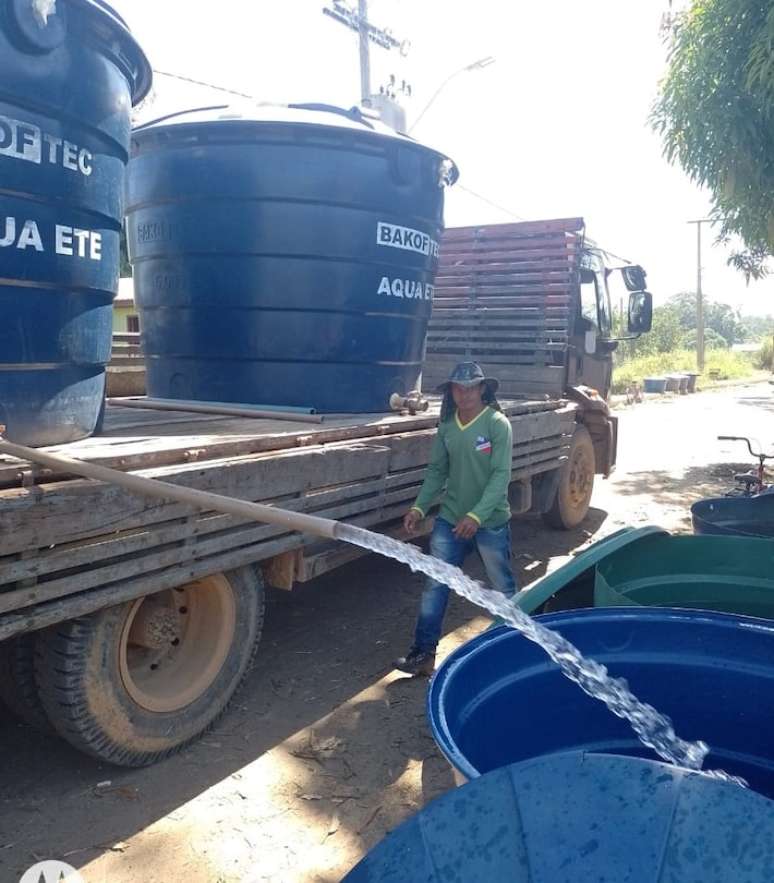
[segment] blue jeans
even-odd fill
[[[461,567],[469,553],[475,549],[483,564],[491,587],[510,598],[518,591],[511,566],[511,536],[510,523],[494,529],[480,528],[471,540],[458,539],[453,533],[453,525],[437,517],[430,541],[430,554],[448,563]],[[440,639],[443,621],[447,607],[450,590],[447,586],[428,578],[422,597],[419,615],[416,627],[414,647],[422,652],[434,652]]]

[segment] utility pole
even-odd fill
[[[368,15],[367,0],[358,0],[359,26],[359,43],[360,65],[361,95],[361,103],[366,107],[370,106],[371,100],[370,59],[370,53],[368,29]]]
[[[361,104],[367,107],[371,107],[370,42],[387,50],[398,49],[403,57],[410,51],[410,42],[396,39],[389,28],[380,28],[372,24],[368,18],[368,0],[358,0],[357,8],[350,6],[343,0],[331,0],[331,5],[324,7],[321,12],[359,34],[360,80]]]
[[[697,229],[697,270],[696,303],[697,345],[697,368],[699,372],[703,372],[705,367],[705,344],[704,309],[702,285],[702,224],[707,223],[713,223],[715,219],[701,219],[687,222],[691,224],[695,224]]]

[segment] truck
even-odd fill
[[[148,765],[184,747],[217,721],[251,668],[261,634],[266,586],[287,590],[351,560],[363,552],[269,525],[162,500],[140,498],[122,489],[0,454],[0,695],[10,710],[30,724],[54,731],[78,749],[107,762],[127,766]],[[431,392],[457,361],[475,360],[500,381],[500,402],[513,427],[511,502],[515,514],[538,512],[553,528],[574,528],[586,517],[596,475],[608,476],[616,463],[618,424],[607,403],[612,372],[613,335],[608,278],[619,270],[629,293],[628,332],[636,336],[649,330],[652,305],[641,266],[611,267],[605,252],[587,239],[582,218],[530,223],[449,229],[443,237],[426,348],[423,389]],[[50,450],[157,480],[337,519],[400,537],[402,517],[420,488],[439,416],[439,398],[401,395],[393,413],[271,418],[157,409],[152,402],[114,400],[107,406],[102,434]]]

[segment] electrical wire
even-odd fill
[[[519,221],[526,221],[527,219],[517,214],[509,209],[465,186],[457,182],[456,187],[461,190],[473,196],[483,202],[501,211]]]
[[[250,100],[257,100],[254,96],[214,84],[166,71],[154,69],[154,74],[166,77]],[[490,206],[508,215],[518,221],[529,222],[526,218],[516,213],[495,201],[477,192],[470,188],[458,183],[457,188]],[[596,247],[607,255],[628,265],[631,261],[597,244]]]
[[[224,87],[198,80],[185,76],[157,69],[153,69],[153,73],[159,75],[191,84],[208,88],[217,91],[252,100],[257,100],[254,96]]]
[[[455,186],[485,203],[509,215],[518,221],[529,222],[526,218],[517,214],[504,206],[461,184],[457,183]],[[593,241],[593,246],[609,257],[619,261],[628,266],[632,263],[630,260],[615,253]],[[583,234],[575,234],[582,238]]]

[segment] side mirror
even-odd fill
[[[638,291],[630,293],[628,309],[628,330],[630,334],[639,335],[649,332],[652,326],[653,308],[653,298],[652,294],[646,291]]]
[[[647,286],[646,279],[646,273],[642,266],[636,265],[632,265],[621,268],[622,277],[627,290],[631,292],[640,292],[645,290]]]

